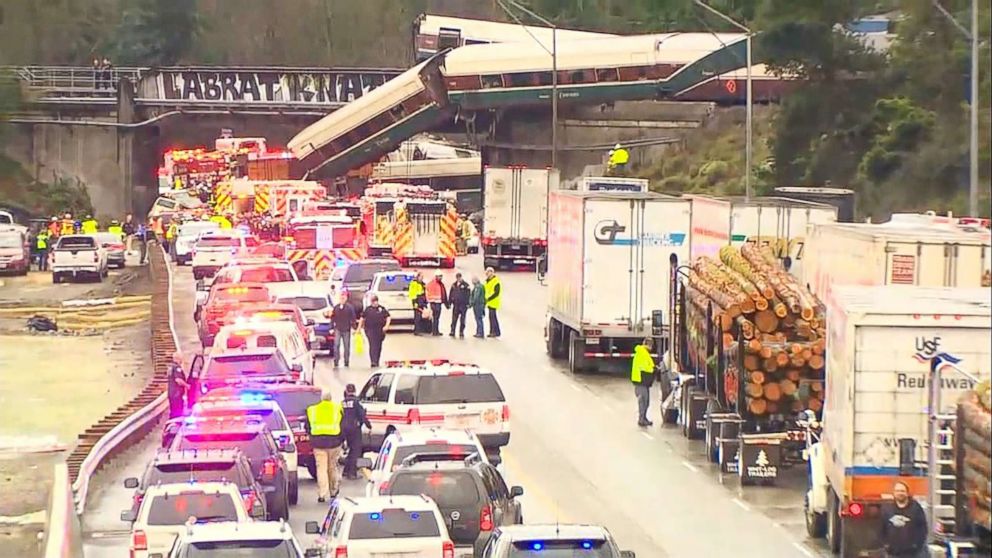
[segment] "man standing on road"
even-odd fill
[[[484,285],[486,302],[486,307],[489,315],[490,337],[498,338],[501,334],[497,313],[500,306],[502,293],[501,288],[501,283],[493,268],[490,267],[485,270],[486,277],[486,281]]]
[[[345,367],[350,367],[351,335],[357,320],[355,309],[349,302],[346,291],[339,294],[339,302],[328,311],[324,313],[325,317],[329,317],[335,330],[334,367],[338,367],[339,361],[343,359]]]
[[[139,244],[139,264],[143,265],[148,263],[148,239],[151,233],[147,226],[143,223],[137,225],[135,236],[136,239]]]
[[[449,299],[452,307],[452,316],[451,321],[450,336],[454,337],[457,329],[460,337],[464,337],[466,322],[466,317],[471,295],[471,288],[467,282],[463,279],[461,273],[456,273],[456,278],[454,282],[451,286]]]
[[[389,327],[391,320],[388,310],[379,304],[379,300],[377,295],[372,295],[370,299],[370,305],[363,310],[362,315],[359,321],[359,329],[363,329],[366,336],[369,342],[369,353],[371,366],[374,368],[379,366],[383,342],[385,337],[385,330]]]
[[[47,262],[49,238],[49,233],[47,228],[43,228],[37,232],[35,239],[35,253],[37,258],[39,271],[46,271],[47,267]]]
[[[884,506],[882,510],[882,529],[881,538],[888,558],[924,558],[930,556],[927,546],[928,530],[926,515],[921,505],[910,496],[908,485],[902,481],[896,481],[892,489],[893,497],[893,502]]]
[[[645,427],[653,424],[647,417],[650,401],[650,389],[653,384],[655,364],[651,352],[654,341],[650,338],[644,338],[642,342],[635,346],[631,368],[631,381],[634,385],[638,408],[638,426]]]
[[[442,274],[438,272],[433,280],[426,286],[426,294],[427,300],[430,306],[432,317],[432,335],[437,336],[441,335],[439,328],[442,306],[450,306],[446,289],[442,281]]]
[[[99,230],[99,225],[97,220],[90,215],[86,215],[86,218],[82,221],[81,226],[82,233],[88,235],[92,234],[96,234]]]
[[[472,290],[470,296],[470,305],[472,308],[476,326],[474,337],[479,338],[485,338],[485,333],[483,319],[485,315],[486,298],[485,297],[485,289],[480,280],[477,276],[472,276]]]
[[[184,400],[189,384],[183,369],[181,353],[175,350],[172,357],[172,362],[170,363],[168,376],[169,380],[167,391],[170,413],[170,418],[175,418],[183,415],[185,408]]]
[[[339,486],[338,462],[342,452],[343,439],[341,435],[341,428],[343,416],[343,409],[341,405],[333,401],[332,393],[325,389],[321,395],[321,401],[308,407],[306,413],[307,430],[310,436],[311,445],[313,449],[318,486],[318,503],[326,502],[328,498],[337,495]]]
[[[414,278],[410,283],[408,289],[408,298],[413,307],[414,319],[414,335],[418,336],[424,333],[425,327],[423,312],[427,307],[426,290],[424,283],[422,272],[417,271]]]
[[[371,424],[368,419],[364,408],[356,396],[356,386],[350,382],[345,388],[342,406],[343,410],[342,429],[348,452],[346,456],[343,476],[348,479],[357,479],[357,460],[363,453],[362,425],[371,431]]]

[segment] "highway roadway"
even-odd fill
[[[512,434],[501,467],[508,484],[524,486],[523,509],[526,522],[586,522],[607,525],[623,549],[634,550],[640,558],[719,556],[774,558],[829,556],[822,542],[807,539],[802,516],[803,471],[795,470],[777,487],[740,487],[736,477],[724,477],[704,458],[701,442],[687,442],[676,428],[660,426],[656,400],[652,401],[654,428],[637,428],[634,392],[626,378],[590,375],[574,376],[544,353],[543,322],[547,288],[540,285],[532,273],[500,273],[504,291],[500,339],[427,338],[398,333],[387,337],[382,359],[449,358],[471,361],[495,371],[511,406]],[[131,491],[123,488],[123,478],[139,475],[160,442],[155,433],[95,477],[83,523],[87,558],[126,556],[129,526],[119,520],[120,511],[130,506]],[[176,327],[184,352],[200,350],[192,317],[194,289],[190,268],[174,268],[174,307]],[[370,372],[366,354],[352,358],[352,367],[335,369],[325,357],[319,361],[315,382],[340,394],[348,381],[361,387]],[[316,484],[302,471],[299,505],[291,509],[291,524],[302,544],[308,545],[313,537],[303,534],[306,520],[322,520],[327,506],[316,503]],[[461,258],[459,268],[467,277],[483,272],[479,257]],[[363,481],[345,481],[342,494],[363,495]],[[453,279],[453,272],[446,272],[446,283]]]

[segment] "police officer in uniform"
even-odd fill
[[[168,374],[169,382],[167,390],[170,413],[170,418],[175,418],[183,415],[185,409],[184,396],[186,394],[189,384],[182,366],[181,354],[177,350],[173,355]]]
[[[343,436],[348,450],[345,460],[343,476],[348,479],[358,479],[357,460],[363,454],[362,425],[371,430],[371,424],[366,416],[366,412],[356,395],[356,388],[354,384],[348,383],[345,388],[342,405],[343,409],[342,428]]]
[[[334,402],[330,391],[324,390],[321,395],[321,401],[307,408],[306,417],[307,430],[310,436],[316,467],[318,487],[318,503],[326,502],[328,498],[337,494],[339,486],[338,461],[341,455],[343,441],[341,426],[343,415],[343,409],[341,404]]]
[[[389,326],[391,322],[391,316],[387,309],[380,305],[378,296],[373,295],[370,300],[370,305],[363,310],[362,315],[359,321],[359,329],[364,329],[365,334],[369,342],[369,349],[370,363],[372,367],[378,367],[381,354],[382,346],[385,336],[385,331]]]

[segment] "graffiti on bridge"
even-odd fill
[[[356,71],[334,72],[250,71],[164,71],[156,76],[156,95],[159,99],[201,101],[322,104],[344,103],[354,100],[393,77],[389,72],[366,72]]]

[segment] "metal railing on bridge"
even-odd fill
[[[114,67],[107,69],[79,66],[8,66],[0,68],[0,72],[6,73],[20,80],[28,89],[31,94],[30,102],[69,104],[76,103],[95,104],[112,104],[116,102],[116,84],[123,79],[129,80],[136,85],[143,74],[149,72],[149,68],[123,67]]]

